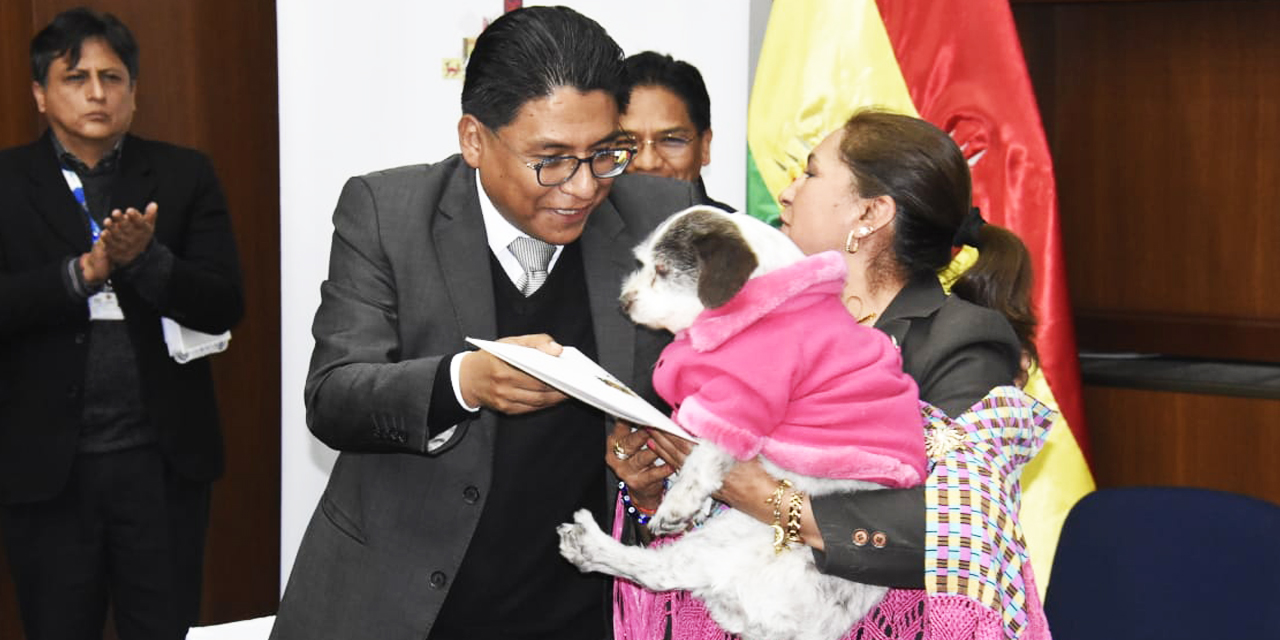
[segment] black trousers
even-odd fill
[[[113,453],[77,455],[64,492],[50,501],[0,507],[0,526],[28,640],[101,640],[110,601],[120,640],[181,640],[198,618],[206,531],[209,517],[210,485],[183,480],[167,469],[161,453],[153,445]]]

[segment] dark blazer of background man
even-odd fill
[[[598,574],[581,574],[559,556],[555,528],[579,508],[589,508],[609,527],[616,488],[602,457],[612,421],[479,351],[466,351],[465,337],[493,339],[505,336],[555,351],[544,334],[585,351],[628,385],[648,389],[653,361],[670,336],[638,328],[622,315],[617,301],[622,279],[635,265],[632,249],[666,215],[696,202],[691,183],[639,176],[614,178],[630,155],[617,123],[622,52],[598,24],[566,8],[530,7],[503,15],[481,34],[468,64],[458,128],[461,154],[433,164],[383,171],[349,180],[338,200],[329,270],[312,331],[317,339],[305,390],[309,428],[319,439],[341,452],[299,550],[271,636],[278,639],[369,638],[384,640],[521,639],[598,640],[609,635],[609,581]],[[526,298],[517,288],[505,247],[490,245],[502,233],[537,238],[558,247],[547,282]]]
[[[162,315],[202,332],[219,333],[232,327],[243,314],[241,279],[225,201],[208,159],[195,151],[127,135],[135,107],[138,49],[128,29],[113,16],[80,9],[62,13],[31,41],[34,99],[50,130],[33,143],[0,152],[0,525],[28,638],[101,638],[109,595],[120,638],[181,638],[198,613],[210,483],[223,472],[222,445],[208,358],[179,364],[169,356],[161,331]],[[83,203],[72,190],[73,181],[82,187]]]

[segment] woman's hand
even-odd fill
[[[767,514],[769,523],[772,519],[772,507],[767,505],[765,509],[760,508],[764,499],[770,497],[777,485],[777,480],[768,474],[757,460],[737,463],[725,478],[720,490],[713,496],[718,500],[762,520],[761,514]],[[675,470],[679,470],[696,443],[656,429],[649,429],[650,447]]]
[[[677,471],[682,467],[685,459],[697,444],[692,441],[673,435],[661,430],[651,428],[644,430],[650,448],[668,465],[673,468],[672,472]]]
[[[770,501],[778,487],[780,481],[768,473],[758,459],[737,463],[726,476],[721,488],[713,497],[766,524],[774,524],[774,506]],[[812,513],[812,503],[806,494],[801,505],[800,528],[799,532],[804,544],[821,551],[825,548],[824,542]],[[788,510],[785,502],[781,509],[781,522],[786,523]]]
[[[661,501],[664,490],[664,480],[674,472],[673,467],[662,460],[649,444],[650,432],[643,429],[637,430],[629,423],[617,419],[612,432],[606,442],[605,461],[614,472],[626,485],[632,502],[637,508],[650,512],[654,511]]]
[[[770,475],[757,459],[736,464],[726,476],[719,491],[712,497],[766,524],[774,524],[774,507],[768,500],[772,498],[780,480]],[[655,430],[650,430],[650,447],[672,467],[679,469],[696,443]],[[806,545],[820,550],[824,550],[824,543],[812,513],[811,503],[807,495],[802,504],[800,534]],[[785,523],[786,511],[784,506],[782,519]]]

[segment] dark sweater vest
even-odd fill
[[[603,485],[606,471],[603,456],[606,432],[603,414],[571,399],[553,407],[520,416],[498,416],[492,487],[467,553],[432,631],[431,640],[534,640],[599,640],[606,637],[608,581],[598,574],[582,574],[559,555],[556,525],[571,521],[574,510],[588,507],[599,522],[607,522]],[[563,345],[572,345],[594,359],[597,354],[580,246],[576,243],[567,246],[542,288],[526,299],[507,277],[491,253],[498,336],[548,333]]]

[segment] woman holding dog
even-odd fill
[[[1048,633],[1016,522],[1017,500],[1016,471],[1042,445],[1048,410],[1014,388],[1034,358],[1030,259],[1024,244],[1010,231],[986,223],[970,205],[971,183],[966,158],[948,135],[920,118],[863,110],[814,148],[803,174],[781,194],[782,229],[807,255],[832,250],[842,251],[849,269],[843,299],[852,316],[891,335],[900,347],[905,371],[917,382],[922,400],[932,406],[926,440],[935,466],[926,486],[802,499],[800,536],[825,574],[896,588],[847,638],[1048,638]],[[663,479],[680,466],[693,444],[655,432],[617,429],[610,440],[609,464],[628,487],[629,506],[638,514],[654,508],[661,501]],[[768,524],[776,517],[769,500],[782,479],[770,477],[757,462],[739,463],[716,497]],[[963,531],[947,521],[938,499],[966,501],[983,493],[1003,496],[992,510],[1002,519],[985,530],[1002,529],[994,542],[971,533],[967,502]],[[973,451],[985,450],[975,416],[997,415],[997,424],[1020,424],[1028,435],[1002,468]],[[708,638],[696,599],[676,595],[643,606],[660,606],[672,622],[668,638]],[[979,258],[945,293],[937,278],[961,245],[978,249]],[[970,476],[997,483],[989,487],[970,486]]]

